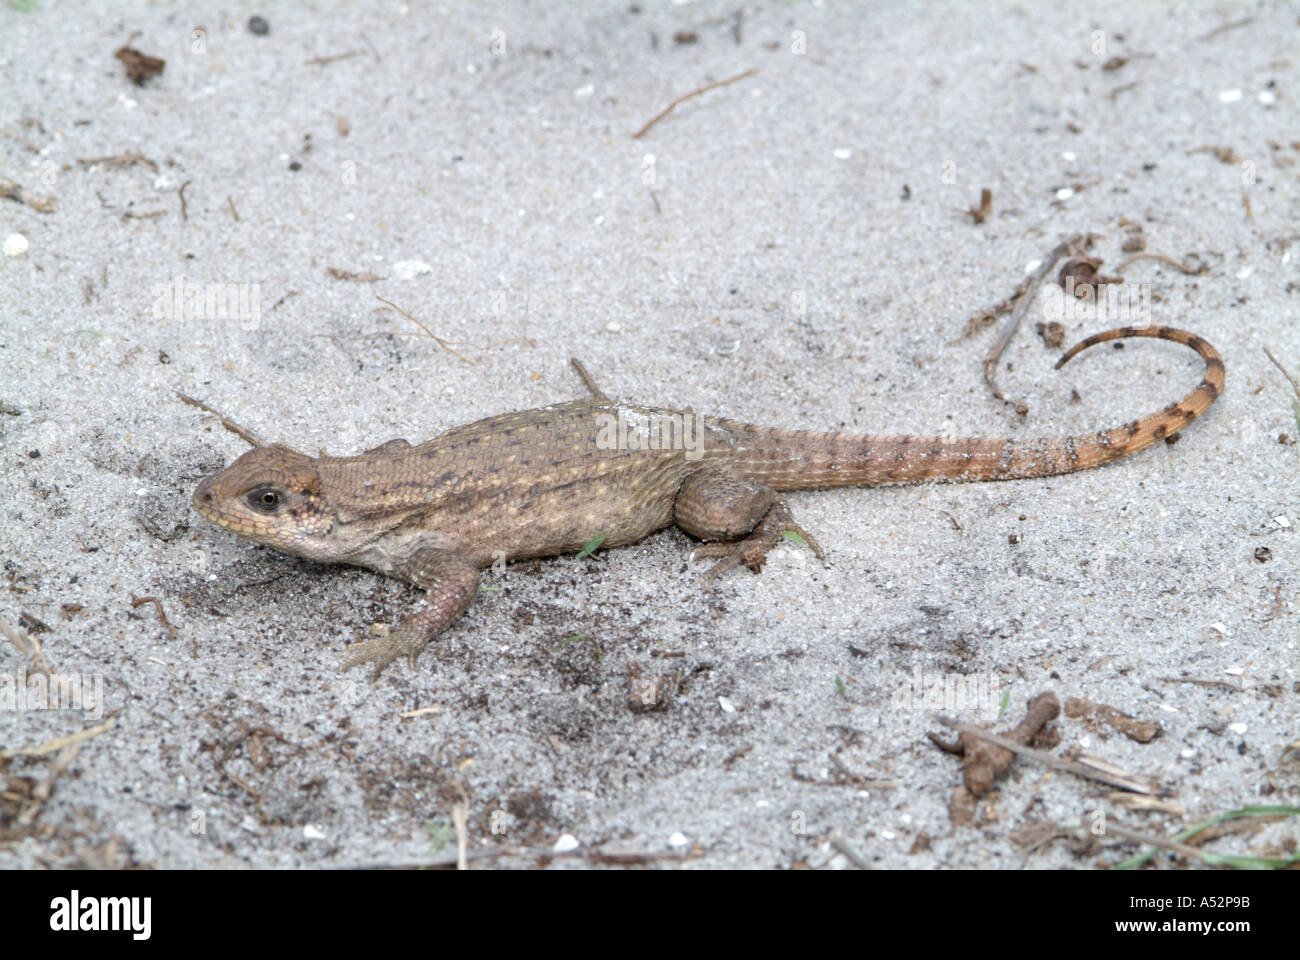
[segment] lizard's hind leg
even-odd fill
[[[685,532],[706,541],[720,541],[705,544],[695,550],[694,558],[721,558],[705,575],[705,584],[710,584],[722,573],[743,564],[758,573],[768,553],[787,531],[795,533],[806,542],[818,558],[825,556],[814,538],[795,523],[789,507],[769,485],[727,471],[711,470],[691,475],[683,483],[674,501],[674,522]]]

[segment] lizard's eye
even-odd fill
[[[281,497],[280,493],[272,488],[263,488],[250,492],[247,496],[248,503],[257,510],[268,513],[274,512],[280,503]]]

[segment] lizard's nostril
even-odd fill
[[[210,502],[212,499],[212,494],[209,492],[204,492],[202,495],[202,499],[206,502]]]

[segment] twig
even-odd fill
[[[0,630],[27,660],[30,667],[33,672],[49,676],[54,673],[53,666],[45,655],[38,639],[20,629],[16,629],[6,621],[0,619]]]
[[[228,195],[227,199],[229,208],[233,218],[237,222],[241,219],[234,205],[232,197]]]
[[[57,752],[75,744],[79,744],[98,736],[113,728],[118,720],[115,714],[100,724],[48,742],[40,746],[0,750],[0,758],[8,760],[17,757],[37,757]]]
[[[992,211],[993,205],[993,195],[991,189],[987,188],[982,188],[980,195],[980,201],[978,206],[969,208],[966,212],[971,217],[974,224],[978,225],[984,223]]]
[[[1132,792],[1146,794],[1154,792],[1150,786],[1131,778],[1112,775],[1072,761],[1062,759],[1043,751],[1023,745],[1014,740],[971,724],[961,723],[946,717],[939,717],[940,723],[960,733],[992,743],[1014,753],[1037,760],[1056,769]]]
[[[128,150],[120,154],[93,158],[77,159],[78,164],[87,167],[106,162],[111,167],[125,167],[139,164],[148,166],[153,173],[157,174],[159,169],[156,163],[150,160],[137,151]]]
[[[177,632],[175,626],[168,620],[161,602],[158,598],[152,596],[136,597],[133,593],[131,596],[131,605],[133,609],[147,603],[152,603],[155,607],[158,613],[160,622],[167,630],[169,634],[169,638],[174,640]]]
[[[187,211],[187,204],[184,192],[186,188],[191,184],[192,180],[187,180],[178,187],[178,194],[180,202],[182,221],[185,222],[188,220]]]
[[[701,853],[651,853],[617,852],[579,848],[567,851],[557,851],[549,847],[505,847],[467,851],[465,861],[491,860],[506,857],[534,857],[541,860],[562,859],[577,859],[600,864],[620,866],[633,866],[665,861],[682,862],[701,857]],[[450,852],[422,862],[361,864],[336,868],[348,870],[411,869],[455,866],[458,861],[458,853]]]
[[[467,812],[464,804],[453,804],[451,815],[456,834],[457,848],[457,870],[468,870],[468,863],[466,858],[468,842],[467,829]]]
[[[858,868],[864,870],[872,870],[871,866],[856,849],[840,837],[833,835],[829,840],[830,845]]]
[[[33,789],[30,803],[21,812],[16,819],[17,825],[25,827],[30,826],[35,820],[52,794],[55,783],[75,759],[81,749],[80,744],[71,744],[62,750],[51,765],[46,777]]]
[[[632,135],[632,139],[639,139],[653,126],[674,110],[678,105],[687,100],[715,89],[735,83],[754,75],[759,72],[757,68],[753,68],[733,77],[709,84],[684,95],[671,102],[666,108],[646,123],[639,131]]]
[[[1208,272],[1208,266],[1203,263],[1195,267],[1183,264],[1166,255],[1155,253],[1142,252],[1134,254],[1123,261],[1115,268],[1117,274],[1122,272],[1127,266],[1136,261],[1146,259],[1151,259],[1166,263],[1174,267],[1184,274],[1195,276]]]
[[[1087,245],[1092,235],[1075,234],[1059,244],[1031,275],[1015,303],[1012,314],[985,357],[983,365],[984,378],[991,389],[995,398],[1015,407],[1022,417],[1028,408],[1023,402],[1014,403],[1006,398],[996,383],[994,377],[997,364],[1004,350],[1014,336],[1044,277],[1048,275],[1061,257],[1076,250],[1080,244]]]
[[[1139,85],[1137,81],[1135,81],[1118,86],[1109,93],[1109,99],[1115,101],[1121,93],[1126,92],[1135,88]]]
[[[452,347],[449,342],[437,336],[427,326],[400,307],[384,298],[376,296],[377,299],[393,308],[422,329],[443,348],[466,363],[472,365],[473,361],[469,359]]]
[[[1185,677],[1157,677],[1156,682],[1183,683],[1217,689],[1223,689],[1235,693],[1243,692],[1244,687],[1226,681]]]
[[[209,406],[178,391],[174,391],[179,399],[216,417],[224,428],[240,437],[254,447],[265,447],[270,445],[255,434],[231,420]]]
[[[1282,373],[1291,385],[1296,395],[1298,403],[1300,401],[1300,384],[1287,370],[1271,351],[1267,346],[1263,350],[1270,360]]]
[[[315,65],[322,66],[337,61],[360,55],[363,51],[359,50],[353,50],[343,53],[334,55],[313,57],[304,61],[304,65]]]
[[[1251,16],[1239,20],[1226,23],[1218,27],[1199,38],[1202,41],[1206,41],[1220,34],[1249,24],[1253,22],[1255,17]]]
[[[1139,843],[1169,850],[1194,860],[1199,860],[1203,858],[1202,852],[1192,846],[1175,841],[1156,837],[1126,828],[1114,823],[1108,817],[1104,829],[1107,834],[1112,833]]]
[[[41,152],[41,148],[21,135],[14,132],[7,128],[0,128],[0,133],[4,134],[22,145],[31,152],[38,154]]]

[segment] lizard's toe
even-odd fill
[[[692,559],[721,558],[703,576],[705,586],[711,586],[720,575],[742,564],[757,573],[761,570],[771,549],[787,534],[791,534],[809,547],[818,559],[824,559],[824,552],[814,537],[795,522],[787,505],[780,501],[769,510],[764,518],[749,536],[739,541],[706,543],[693,550]]]
[[[408,656],[410,667],[414,670],[417,658],[427,642],[420,642],[418,638],[399,629],[387,636],[356,643],[349,646],[346,651],[346,656],[340,668],[343,673],[356,666],[373,663],[374,667],[370,677],[371,682],[376,681],[389,666],[403,656]]]

